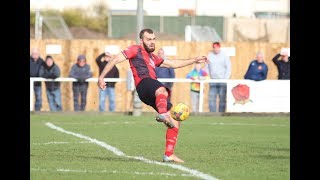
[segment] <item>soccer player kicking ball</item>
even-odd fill
[[[184,161],[173,154],[180,126],[180,122],[173,119],[170,114],[170,110],[173,105],[167,100],[170,95],[170,90],[157,80],[154,66],[170,68],[179,68],[199,62],[202,63],[208,63],[206,56],[202,56],[185,60],[165,60],[152,53],[155,49],[155,33],[150,29],[142,29],[139,34],[140,40],[140,45],[132,45],[127,48],[110,60],[103,70],[98,79],[98,84],[101,89],[105,91],[106,85],[103,79],[105,76],[112,68],[116,64],[124,61],[128,59],[133,74],[137,92],[141,101],[148,105],[153,107],[159,114],[156,118],[156,121],[164,123],[168,128],[166,134],[166,147],[163,159],[164,162],[174,162],[183,163]]]

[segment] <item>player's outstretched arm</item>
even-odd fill
[[[173,68],[179,68],[187,66],[196,63],[194,62],[205,63],[209,63],[209,62],[206,56],[199,56],[199,57],[188,59],[186,59],[182,60],[184,59],[172,60],[164,60],[164,61],[160,66],[160,67]]]
[[[100,75],[98,79],[98,86],[103,90],[105,90],[106,86],[106,84],[103,79],[104,79],[105,75],[113,68],[115,64],[117,64],[126,60],[126,57],[121,53],[118,54],[110,60],[104,68]]]

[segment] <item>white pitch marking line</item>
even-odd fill
[[[67,144],[71,142],[56,142],[52,141],[54,142],[39,143],[31,143],[34,145],[42,145],[55,144]]]
[[[145,175],[152,175],[169,176],[194,176],[190,174],[182,174],[168,173],[164,173],[146,172],[136,172],[138,171],[131,172],[111,170],[99,170],[101,171],[95,170],[87,170],[85,169],[83,170],[58,168],[54,170],[45,169],[41,168],[31,168],[31,171],[40,171],[47,172],[52,171],[62,172],[69,173],[67,172],[80,173],[105,173],[112,174],[110,173],[117,174],[128,174]]]
[[[61,132],[75,136],[79,138],[87,140],[96,144],[114,153],[115,155],[123,157],[130,158],[142,161],[148,163],[154,164],[171,167],[175,169],[179,169],[179,170],[187,172],[193,175],[202,179],[211,180],[217,180],[217,178],[201,172],[197,170],[188,168],[181,165],[166,163],[150,160],[142,157],[132,156],[128,156],[124,153],[118,149],[104,142],[100,141],[96,139],[91,138],[87,136],[69,131],[63,129],[63,128],[55,126],[55,125],[49,122],[46,123],[46,124],[49,128],[54,129]]]
[[[82,143],[80,144],[87,143],[94,143],[92,142],[85,141],[75,142],[57,142],[53,141],[53,142],[39,143],[31,143],[34,145],[43,145],[58,144],[63,144],[78,143]]]

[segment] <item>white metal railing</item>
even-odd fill
[[[159,78],[157,79],[161,82],[172,82],[176,83],[185,82],[196,82],[200,83],[199,103],[199,112],[203,112],[203,106],[204,88],[204,84],[207,83],[219,82],[222,83],[227,83],[231,81],[236,81],[233,79],[232,80],[226,79],[214,79],[198,80],[194,80],[182,78],[173,78],[175,79],[169,78]],[[33,99],[34,97],[34,91],[33,86],[34,82],[49,81],[69,82],[75,82],[78,80],[74,78],[64,78],[64,77],[53,79],[48,79],[37,77],[31,77],[30,80],[30,111],[33,111],[34,107]],[[104,78],[104,81],[111,82],[125,82],[128,80],[124,78]],[[89,78],[85,80],[87,81],[85,82],[98,82],[98,78]],[[244,83],[253,80],[248,80],[243,79],[239,80],[235,80]],[[266,81],[280,81],[278,80],[263,80]]]
[[[75,82],[78,80],[74,78],[64,78],[64,77],[53,79],[47,79],[39,77],[31,77],[30,80],[30,111],[33,111],[34,109],[34,105],[33,101],[34,95],[34,82],[43,82],[47,81],[64,82]],[[125,82],[126,80],[127,79],[115,78],[104,78],[105,81],[112,82]],[[98,82],[98,78],[89,78],[85,80],[87,81],[85,82]]]

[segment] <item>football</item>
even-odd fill
[[[178,121],[184,121],[188,119],[190,113],[188,105],[187,105],[183,103],[179,103],[175,105],[171,108],[170,113],[173,119],[174,119]]]

